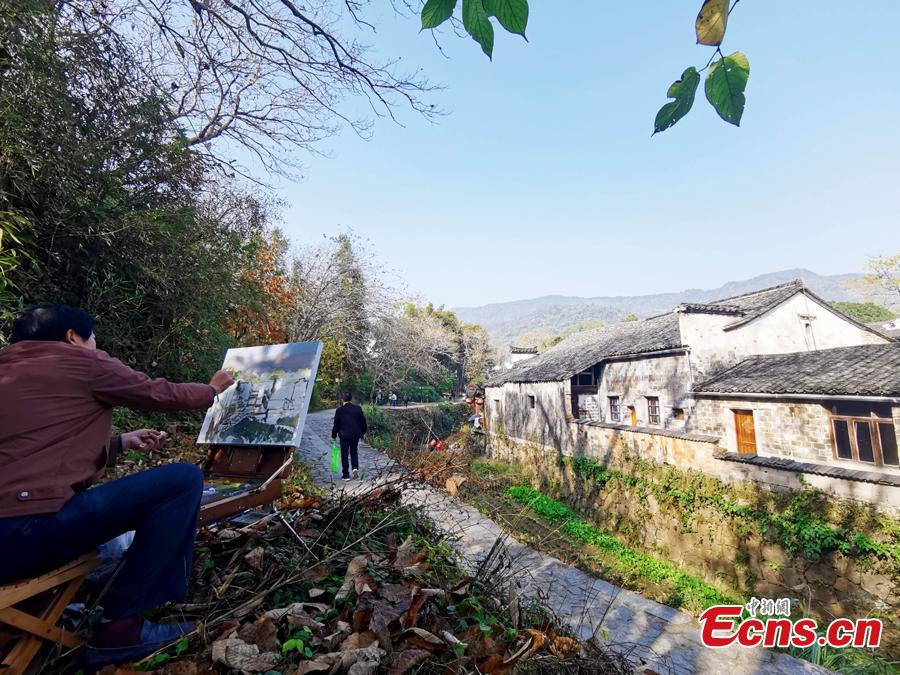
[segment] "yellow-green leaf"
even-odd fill
[[[656,114],[654,133],[655,134],[670,128],[689,112],[694,102],[696,92],[701,78],[696,68],[692,66],[686,69],[679,80],[675,81],[668,89],[667,96],[675,100],[665,104]]]
[[[744,93],[749,76],[749,61],[746,55],[739,51],[715,61],[710,67],[705,84],[705,95],[722,119],[739,127],[745,105],[745,97]]]
[[[717,46],[723,41],[726,30],[729,10],[729,0],[705,0],[697,17],[695,26],[698,44]]]
[[[451,17],[458,0],[427,0],[421,11],[421,20],[423,29],[430,29],[438,26]]]

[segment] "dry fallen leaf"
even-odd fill
[[[561,636],[555,636],[550,642],[548,649],[552,654],[561,660],[566,660],[576,656],[581,652],[581,647],[578,641],[572,638]]]
[[[394,568],[403,571],[412,571],[425,557],[425,552],[414,552],[412,537],[408,537],[398,549],[396,557],[393,564]]]
[[[369,559],[367,555],[358,555],[351,560],[348,564],[343,584],[335,596],[335,603],[337,604],[345,600],[349,593],[350,589],[354,587],[356,579],[364,573],[368,565]]]
[[[344,651],[358,649],[363,649],[378,641],[377,635],[373,632],[368,630],[360,633],[351,633],[340,645],[339,650]]]
[[[421,649],[409,649],[398,654],[388,672],[388,675],[402,675],[416,665],[430,658],[431,654],[429,651]]]
[[[419,627],[413,627],[403,631],[399,637],[398,642],[405,640],[411,644],[433,652],[444,650],[446,646],[442,640],[432,633]]]
[[[503,654],[493,654],[477,661],[478,670],[486,675],[506,675],[512,671],[516,664],[505,662]]]
[[[305,675],[308,673],[324,672],[332,670],[333,664],[319,659],[315,660],[301,661],[291,675]]]
[[[260,652],[273,652],[277,651],[277,627],[272,620],[265,616],[261,616],[256,622],[244,624],[237,632],[237,637],[247,643],[252,644],[258,647]]]
[[[372,576],[368,574],[361,574],[354,579],[354,586],[358,596],[366,592],[373,592],[378,588],[378,584]]]
[[[331,570],[326,565],[319,563],[312,567],[302,573],[301,577],[303,580],[317,582],[327,578],[331,576]]]
[[[236,633],[232,633],[229,637],[215,641],[212,646],[212,660],[229,668],[242,671],[263,672],[273,669],[280,659],[278,654],[271,652],[261,652],[257,645],[247,643],[238,637]]]
[[[251,567],[257,570],[261,570],[265,555],[265,551],[263,547],[260,546],[253,549],[244,556],[244,558]]]
[[[534,650],[537,651],[543,647],[547,641],[547,635],[540,631],[533,629],[529,628],[525,631],[534,641]]]
[[[408,610],[403,615],[401,618],[401,626],[404,628],[408,628],[416,626],[418,619],[418,615],[428,598],[425,594],[421,594],[414,598]]]
[[[361,606],[354,611],[351,617],[351,624],[355,632],[360,632],[368,628],[372,615],[372,610]]]
[[[399,603],[405,601],[411,600],[418,587],[412,584],[406,583],[400,584],[386,584],[379,589],[379,595],[384,599],[394,603]]]
[[[451,589],[451,594],[458,597],[464,597],[468,595],[470,591],[471,582],[473,581],[473,577],[467,577],[464,579]]]
[[[378,647],[377,643],[373,643],[369,647],[329,653],[318,657],[313,660],[300,662],[293,675],[304,675],[308,673],[329,671],[336,673],[347,673],[347,675],[367,675],[377,670],[386,652]]]
[[[303,497],[301,496],[296,498],[291,499],[282,505],[282,510],[294,510],[301,509],[305,510],[309,509],[318,508],[322,503],[321,499],[313,497]]]
[[[537,650],[535,637],[533,635],[529,635],[524,642],[517,650],[510,654],[504,659],[504,663],[513,665],[528,658]]]
[[[307,626],[315,630],[323,628],[323,624],[315,620],[313,615],[307,610],[311,610],[316,616],[327,611],[328,606],[318,603],[308,603],[296,602],[286,607],[274,609],[265,612],[264,617],[272,621],[277,622],[287,619],[292,625],[303,626]]]
[[[338,645],[352,630],[351,626],[347,623],[342,621],[338,621],[335,632],[323,638],[323,642],[329,651],[334,651]]]
[[[447,491],[451,496],[455,497],[458,495],[459,489],[467,480],[466,476],[460,475],[454,475],[446,480],[445,486]]]

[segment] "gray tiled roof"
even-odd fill
[[[726,314],[736,317],[724,330],[735,328],[762,315],[801,291],[824,306],[829,304],[805,288],[802,280],[796,279],[784,284],[710,302],[681,304],[674,312],[635,322],[626,322],[573,334],[551,349],[495,376],[488,382],[488,386],[497,386],[507,382],[544,382],[564,380],[585,369],[606,359],[684,347],[679,328],[678,312]],[[860,323],[836,309],[830,309],[866,331],[877,332],[873,328]]]
[[[601,361],[612,357],[646,353],[677,348],[682,346],[677,314],[671,313],[643,320],[626,322],[573,334],[549,350],[518,365],[489,380],[488,386],[498,386],[507,382],[546,382],[566,379]]]
[[[862,470],[828,464],[820,464],[796,461],[786,457],[765,457],[753,455],[744,455],[734,452],[725,452],[712,455],[719,460],[747,464],[796,472],[870,483],[895,487],[900,487],[900,476],[879,471]]]
[[[777,306],[798,292],[805,289],[803,282],[799,278],[784,284],[740,295],[722,299],[707,303],[691,303],[680,305],[681,311],[687,312],[728,314],[740,317],[739,324],[745,323]]]
[[[805,352],[751,357],[696,386],[697,393],[743,393],[854,396],[900,397],[900,343],[865,345]]]
[[[900,327],[895,328],[889,327],[896,325],[900,326],[896,320],[887,322],[883,321],[880,322],[868,323],[867,326],[893,339],[900,338]]]
[[[644,320],[621,323],[574,334],[546,352],[494,377],[488,384],[499,385],[508,382],[535,382],[564,380],[605,359],[618,356],[633,355],[682,347],[678,316],[675,312]],[[684,304],[679,306],[679,311],[735,315],[740,323],[750,320],[774,307],[804,288],[802,280],[795,280],[781,285],[707,303]]]

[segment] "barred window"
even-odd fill
[[[648,413],[648,421],[650,425],[660,425],[660,414],[659,397],[647,397]]]
[[[609,406],[609,411],[610,421],[615,422],[621,421],[621,404],[620,397],[616,396],[612,396],[608,398]]]

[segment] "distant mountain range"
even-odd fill
[[[453,310],[462,321],[483,325],[499,348],[515,343],[522,338],[535,344],[544,338],[555,336],[581,324],[600,321],[606,323],[620,321],[631,313],[643,318],[669,311],[682,302],[706,302],[784,283],[800,277],[812,291],[829,301],[860,300],[859,295],[846,287],[846,281],[862,276],[857,274],[848,274],[824,276],[805,269],[793,269],[764,274],[751,279],[729,282],[716,289],[692,289],[675,292],[638,296],[612,296],[584,297],[553,295],[530,299],[490,304],[478,307],[461,307]]]

